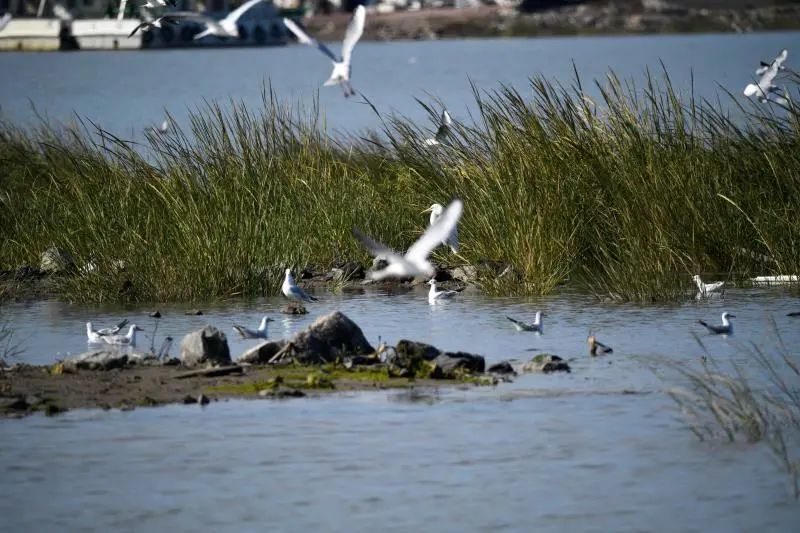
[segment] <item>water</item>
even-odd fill
[[[167,108],[181,125],[186,123],[187,111],[204,105],[204,101],[242,101],[252,108],[260,108],[262,86],[271,84],[279,98],[308,106],[317,94],[330,130],[351,132],[382,127],[379,118],[358,98],[345,101],[339,88],[320,88],[330,72],[330,63],[320,54],[303,46],[267,48],[65,53],[0,53],[0,94],[4,116],[20,123],[30,123],[35,119],[31,104],[42,114],[58,120],[69,120],[75,113],[124,138],[141,139],[144,127],[160,124]],[[591,80],[603,79],[610,67],[621,77],[641,81],[646,68],[659,73],[661,60],[678,87],[688,92],[690,72],[694,75],[695,95],[713,98],[720,86],[738,95],[752,78],[759,61],[773,58],[783,47],[790,50],[789,66],[793,65],[792,50],[800,49],[800,32],[749,34],[465,40],[378,43],[360,42],[354,54],[353,85],[385,114],[394,111],[426,124],[427,119],[414,99],[441,98],[456,120],[469,120],[469,113],[475,111],[470,80],[480,89],[496,90],[500,83],[511,84],[528,94],[527,79],[535,75],[569,84],[573,78],[573,62],[589,93],[597,95]]]
[[[176,405],[128,412],[79,410],[51,418],[36,415],[22,420],[0,420],[0,530],[331,530],[335,531],[594,530],[796,530],[799,516],[783,471],[763,445],[700,443],[689,433],[664,389],[677,383],[649,355],[691,365],[704,353],[691,333],[704,333],[695,320],[718,321],[722,309],[737,314],[733,338],[701,336],[712,354],[750,364],[739,344],[772,345],[767,319],[774,318],[788,346],[798,345],[800,322],[784,315],[800,309],[799,299],[775,289],[728,290],[724,299],[659,306],[608,305],[578,294],[563,293],[540,299],[496,298],[464,293],[452,302],[431,308],[421,287],[405,294],[325,294],[306,317],[286,317],[276,313],[283,301],[276,297],[206,306],[204,316],[186,316],[187,305],[161,305],[148,307],[84,306],[49,301],[4,305],[0,311],[23,348],[22,361],[44,364],[85,351],[85,321],[104,327],[125,316],[144,328],[138,348],[148,348],[156,325],[148,311],[160,308],[156,347],[165,334],[177,338],[210,322],[227,332],[234,356],[256,343],[237,339],[230,328],[236,322],[255,327],[263,313],[273,317],[271,337],[289,337],[323,314],[338,308],[357,322],[372,343],[408,338],[485,355],[490,363],[511,357],[528,358],[544,350],[573,359],[571,375],[525,375],[499,387],[413,391],[379,391],[282,401],[227,401],[201,407]],[[317,94],[331,130],[377,128],[380,122],[366,105],[343,99],[337,89],[319,89],[330,67],[315,51],[294,46],[282,48],[149,51],[124,53],[0,54],[0,91],[4,116],[20,123],[32,122],[31,101],[41,113],[65,121],[75,112],[124,137],[139,138],[144,127],[162,122],[164,107],[184,122],[187,111],[207,100],[240,100],[257,108],[262,84],[269,79],[279,97],[306,104]],[[355,53],[354,84],[384,112],[394,111],[423,120],[414,98],[441,97],[456,119],[466,119],[473,105],[468,79],[484,90],[507,82],[525,91],[527,77],[538,74],[568,84],[574,63],[586,83],[613,67],[621,77],[640,78],[646,66],[658,71],[662,59],[678,87],[686,89],[693,69],[695,94],[712,97],[719,85],[738,95],[760,59],[771,59],[781,48],[798,49],[800,32],[736,35],[520,39],[360,44]],[[504,315],[531,319],[536,309],[546,311],[544,336],[515,332]],[[588,330],[616,349],[613,357],[590,359],[585,355]]]
[[[764,445],[700,443],[688,432],[671,400],[661,391],[676,384],[675,377],[654,364],[647,354],[694,365],[703,353],[691,333],[701,333],[696,318],[718,321],[722,309],[736,314],[736,334],[729,338],[701,336],[713,354],[749,364],[736,343],[772,344],[766,323],[773,318],[789,346],[800,341],[797,319],[784,316],[800,307],[800,301],[778,289],[730,289],[722,299],[661,306],[609,305],[578,294],[564,293],[541,299],[493,298],[473,293],[434,307],[427,303],[423,286],[406,293],[324,294],[306,317],[284,317],[276,312],[283,301],[274,297],[207,307],[203,316],[183,316],[186,306],[163,306],[158,335],[179,336],[209,322],[229,332],[233,355],[258,342],[234,339],[232,323],[255,324],[263,313],[276,318],[270,336],[289,337],[329,310],[340,309],[362,327],[369,341],[409,338],[430,342],[441,348],[483,353],[490,362],[509,357],[531,358],[530,348],[574,358],[572,374],[521,376],[497,387],[356,393],[286,401],[228,401],[204,407],[178,405],[127,412],[78,410],[53,418],[33,416],[23,420],[0,420],[3,449],[0,459],[0,514],[9,530],[53,529],[126,530],[377,530],[648,530],[661,528],[702,531],[715,530],[795,529],[799,505],[791,499],[787,477]],[[84,322],[111,323],[124,316],[152,331],[149,308],[87,307],[56,302],[4,305],[3,314],[23,340],[25,362],[52,362],[55,353],[84,350]],[[504,315],[529,318],[539,309],[546,311],[544,336],[515,331]],[[585,340],[590,327],[616,351],[610,358],[587,358]]]

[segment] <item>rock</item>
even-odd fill
[[[464,282],[474,282],[477,278],[477,269],[470,265],[464,265],[452,269],[450,273],[453,278],[460,280]]]
[[[461,352],[446,352],[436,357],[433,361],[434,367],[429,377],[436,379],[451,379],[456,378],[463,373],[474,374],[483,373],[485,369],[485,361],[482,356]]]
[[[58,274],[72,271],[75,267],[74,261],[70,253],[65,250],[52,246],[40,254],[40,270],[50,274]]]
[[[560,356],[549,354],[539,354],[533,358],[530,362],[525,363],[522,367],[522,372],[540,372],[544,373],[559,372],[571,372],[569,365]]]
[[[309,313],[302,304],[298,302],[289,302],[281,308],[280,312],[284,314],[291,315],[301,315]]]
[[[31,266],[25,265],[18,268],[12,272],[12,276],[15,280],[24,281],[22,280],[36,279],[41,278],[47,274],[42,269]]]
[[[183,399],[183,404],[189,405],[192,404],[196,404],[198,399],[190,395],[186,395]]]
[[[488,373],[503,374],[503,375],[510,374],[517,374],[510,362],[506,361],[502,361],[489,367],[487,370]]]
[[[79,370],[108,370],[125,367],[129,360],[129,355],[117,351],[107,350],[98,350],[84,353],[64,360],[62,364],[62,371],[69,372]]]
[[[283,340],[276,341],[266,341],[246,351],[236,359],[238,363],[261,364],[265,364],[269,363],[270,359],[287,345],[287,341]]]
[[[203,328],[188,334],[184,338],[181,344],[181,361],[183,365],[190,367],[202,364],[209,363],[220,365],[227,365],[231,363],[230,353],[226,337],[224,333],[213,326],[208,325]]]
[[[375,351],[365,338],[360,328],[339,310],[319,318],[305,330],[300,332],[292,339],[294,360],[303,364],[320,364],[334,361],[339,357],[371,353]]]

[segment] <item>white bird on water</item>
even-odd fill
[[[434,203],[427,209],[422,212],[430,212],[429,225],[432,227],[442,216],[445,208],[440,204]],[[453,253],[458,253],[458,237],[457,226],[453,226],[450,234],[440,243],[449,246]]]
[[[403,278],[423,277],[431,278],[434,274],[434,268],[427,258],[434,249],[446,240],[456,226],[463,210],[463,204],[460,200],[456,199],[445,209],[441,217],[440,216],[407,251],[405,255],[401,255],[393,250],[363,234],[359,229],[353,227],[353,235],[375,256],[386,258],[389,264],[384,269],[369,273],[372,280],[380,280],[388,277]]]
[[[708,296],[710,293],[715,292],[722,288],[725,284],[724,281],[709,283],[704,283],[701,279],[699,275],[694,275],[692,278],[698,288],[698,291],[701,296]]]
[[[748,84],[744,90],[744,95],[749,97],[756,96],[761,103],[772,101],[781,105],[788,105],[788,100],[782,95],[779,87],[775,86],[773,82],[780,69],[784,68],[783,63],[788,55],[788,51],[783,50],[780,55],[767,66],[759,68],[757,72],[760,72],[760,78],[756,84]]]
[[[117,345],[128,345],[135,346],[136,342],[136,331],[144,331],[136,325],[131,325],[127,334],[123,335],[110,335],[100,336],[101,342],[105,342],[106,344]]]
[[[440,119],[439,126],[435,135],[433,138],[424,139],[424,144],[428,146],[436,146],[442,144],[450,134],[450,128],[452,124],[452,120],[447,110],[444,109]]]
[[[243,15],[257,4],[266,0],[249,0],[228,14],[222,19],[218,21],[207,16],[197,13],[186,13],[181,15],[185,18],[197,20],[205,24],[206,28],[201,32],[195,35],[193,39],[198,40],[206,36],[211,35],[223,38],[240,38],[238,26],[238,21]]]
[[[722,325],[713,325],[709,324],[702,320],[697,321],[706,328],[710,333],[715,334],[733,334],[733,325],[729,319],[736,316],[724,311],[721,316]]]
[[[350,84],[351,68],[351,59],[353,49],[363,33],[366,13],[363,5],[359,5],[354,12],[353,17],[348,25],[342,45],[342,55],[339,59],[326,45],[312,38],[294,22],[287,18],[283,19],[285,25],[296,37],[300,43],[315,46],[323,53],[330,58],[333,63],[333,69],[330,78],[322,85],[326,86],[341,85],[343,89],[345,98],[357,94]]]
[[[532,332],[543,333],[543,323],[542,318],[543,314],[541,311],[537,311],[535,315],[535,319],[533,323],[526,323],[508,316],[505,317],[513,323],[517,331],[523,331]]]
[[[437,290],[437,283],[435,279],[432,279],[428,281],[430,288],[428,296],[428,300],[431,304],[451,298],[460,292],[457,290]]]
[[[282,292],[285,297],[301,301],[312,302],[318,301],[317,298],[308,294],[296,284],[291,272],[291,269],[287,268],[285,271],[285,278],[282,287]]]
[[[117,334],[128,322],[127,318],[123,320],[116,324],[116,325],[98,330],[94,330],[93,326],[91,322],[86,322],[87,337],[89,343],[101,343],[105,342],[103,337]]]
[[[250,339],[261,338],[266,339],[268,335],[267,334],[268,323],[274,320],[265,316],[264,316],[256,330],[250,329],[244,326],[238,325],[234,325],[232,329],[236,330],[243,339]]]

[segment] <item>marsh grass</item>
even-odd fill
[[[193,112],[185,129],[147,133],[144,146],[135,145],[85,122],[59,127],[45,121],[25,132],[5,122],[0,129],[0,267],[37,264],[40,252],[52,244],[68,250],[81,266],[92,260],[95,270],[57,280],[59,292],[71,300],[188,301],[276,293],[285,267],[330,266],[342,260],[370,260],[351,233],[353,225],[396,249],[406,249],[423,230],[427,218],[419,213],[430,204],[461,197],[467,206],[459,228],[461,252],[456,258],[442,248],[434,254],[436,261],[477,266],[480,286],[489,293],[545,294],[565,282],[617,299],[646,301],[682,298],[694,272],[737,272],[741,275],[800,272],[800,151],[797,110],[744,102],[736,121],[728,117],[723,106],[680,96],[667,78],[648,75],[645,87],[635,88],[611,75],[598,86],[600,102],[589,100],[578,76],[570,87],[534,78],[527,93],[504,87],[488,93],[474,89],[477,115],[456,123],[446,144],[432,149],[420,142],[431,133],[401,116],[378,117],[382,129],[361,135],[329,135],[315,103],[308,108],[287,105],[265,88],[260,109],[249,109],[239,102],[209,103]],[[487,263],[507,265],[502,281]],[[422,102],[434,123],[441,111]]]
[[[8,322],[2,322],[0,325],[0,363],[5,364],[11,360],[19,357],[23,352],[21,345],[14,337],[14,331]]]
[[[800,386],[800,360],[783,342],[775,324],[771,321],[771,330],[776,341],[774,350],[767,351],[753,343],[740,348],[748,356],[744,362],[734,359],[723,361],[712,356],[700,338],[695,337],[705,353],[702,371],[676,364],[671,365],[686,382],[686,387],[671,389],[668,393],[681,409],[692,432],[702,441],[723,439],[729,441],[765,442],[790,477],[795,498],[800,498]]]

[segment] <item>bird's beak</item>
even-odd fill
[[[428,208],[420,212],[420,214],[424,214],[425,213],[430,212],[432,211],[432,207],[428,207]]]
[[[266,322],[274,322],[274,320],[270,318],[267,318]]]
[[[729,314],[728,317],[729,318],[736,318],[736,315]]]
[[[135,330],[138,331],[145,331],[140,327],[136,326]]]

